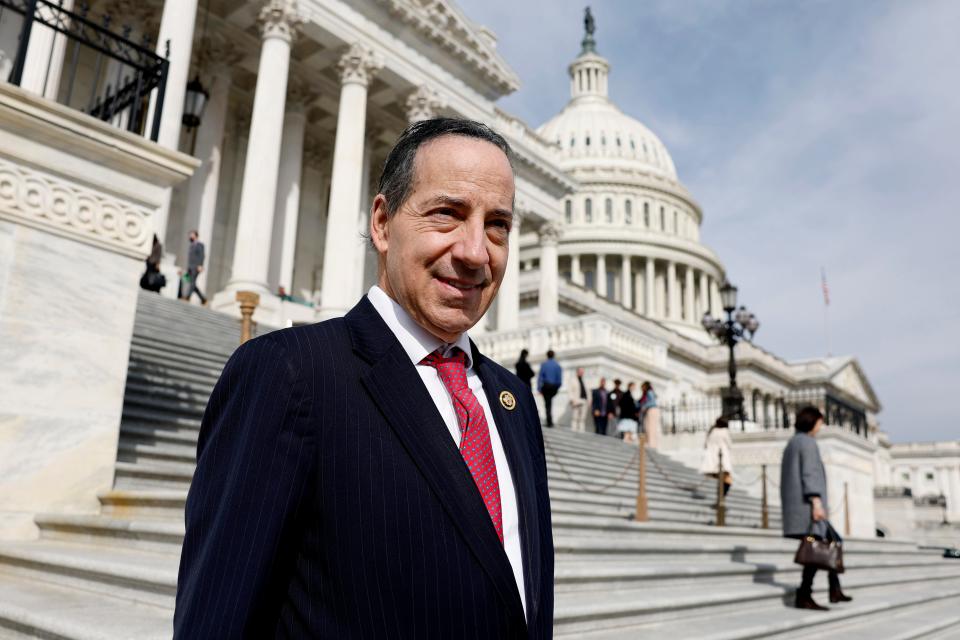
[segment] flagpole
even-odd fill
[[[824,303],[824,332],[826,347],[826,354],[828,358],[832,355],[831,351],[829,325],[829,305],[830,301],[829,296],[829,290],[824,267],[821,267],[821,285]]]

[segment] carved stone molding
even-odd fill
[[[307,108],[318,98],[318,93],[306,82],[297,80],[292,77],[288,85],[288,89],[286,101],[286,111],[306,112]]]
[[[407,117],[410,123],[426,120],[436,117],[439,110],[444,108],[448,105],[441,97],[438,92],[425,85],[422,85],[410,93],[406,101]]]
[[[562,232],[559,225],[549,222],[541,225],[538,232],[540,240],[542,246],[556,246],[562,234]]]
[[[151,211],[146,208],[54,175],[0,158],[0,217],[41,228],[85,242],[111,248],[130,255],[144,255],[149,252],[152,236]]]
[[[268,0],[261,10],[258,16],[258,21],[263,38],[280,38],[291,43],[298,35],[303,22],[299,12],[296,0]]]
[[[246,56],[246,52],[235,43],[222,35],[217,34],[209,36],[207,42],[199,44],[198,62],[201,69],[213,76],[232,74],[234,67],[240,63]]]
[[[155,4],[141,0],[108,0],[102,7],[102,13],[111,17],[112,26],[119,31],[124,27],[130,27],[135,34],[146,34],[156,39],[161,19],[162,8],[160,4]]]
[[[360,43],[353,43],[343,55],[338,64],[342,84],[348,84],[353,83],[368,86],[371,79],[383,66],[383,62],[379,55]]]

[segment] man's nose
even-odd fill
[[[468,219],[464,223],[459,240],[454,248],[454,257],[469,268],[474,269],[482,268],[489,263],[489,254],[487,248],[485,224],[485,220]]]

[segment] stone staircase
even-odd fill
[[[556,636],[575,638],[805,638],[812,634],[827,638],[960,638],[960,563],[902,540],[848,539],[845,588],[856,600],[825,613],[800,611],[785,606],[800,575],[791,558],[797,544],[778,537],[779,514],[771,514],[771,531],[760,529],[759,502],[734,488],[728,499],[727,528],[712,527],[715,487],[692,470],[650,450],[647,459],[650,523],[631,522],[637,482],[635,449],[612,438],[557,429],[545,430],[556,543]],[[192,471],[199,422],[208,396],[239,335],[238,322],[217,313],[143,293],[138,309],[118,449],[115,488],[100,496],[101,512],[89,515],[46,515],[37,517],[40,540],[0,544],[0,638],[149,639],[170,638],[184,503]]]

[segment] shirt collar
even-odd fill
[[[438,338],[416,323],[409,313],[377,285],[373,285],[366,296],[395,336],[414,365],[419,365],[423,358],[440,348],[442,356],[447,356],[454,347],[460,348],[466,354],[466,370],[472,369],[472,351],[468,335],[465,331],[459,335],[456,341],[447,343]]]

